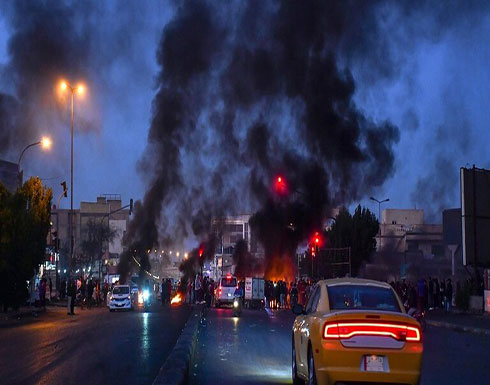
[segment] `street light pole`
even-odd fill
[[[61,88],[63,91],[68,89],[71,93],[71,169],[70,192],[70,253],[68,267],[69,265],[69,273],[72,268],[74,247],[73,223],[74,219],[73,203],[74,181],[74,96],[75,92],[83,93],[84,89],[81,85],[74,87],[66,82],[61,82]]]
[[[381,204],[389,201],[391,199],[387,198],[381,201],[373,197],[370,197],[370,199],[378,203],[378,211],[379,229],[379,249],[381,249],[381,238],[382,234],[381,229],[382,229],[381,224]]]
[[[38,145],[42,145],[42,147],[48,149],[51,145],[51,141],[48,137],[43,137],[41,140],[30,144],[25,147],[21,153],[18,160],[18,170],[19,186],[20,188],[22,184],[21,171],[21,166],[20,166],[22,158],[27,149]]]

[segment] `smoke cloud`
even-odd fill
[[[266,259],[291,257],[299,244],[315,230],[321,229],[325,216],[332,205],[358,198],[380,185],[393,173],[394,156],[392,148],[399,138],[398,128],[389,122],[372,120],[356,107],[353,101],[355,82],[348,68],[339,66],[341,53],[365,55],[364,46],[373,44],[369,31],[359,36],[355,32],[359,26],[350,22],[352,16],[368,29],[374,22],[374,15],[367,11],[367,18],[361,17],[366,8],[321,1],[304,4],[282,1],[271,3],[252,1],[239,7],[234,3],[224,5],[203,1],[188,1],[177,6],[173,18],[164,28],[157,56],[161,69],[145,155],[140,163],[140,170],[150,175],[149,188],[130,230],[129,244],[138,244],[142,238],[149,249],[162,238],[177,243],[191,236],[204,240],[210,231],[211,217],[243,212],[256,212],[250,223],[264,248]],[[288,197],[277,197],[271,186],[277,173],[282,174],[290,187]],[[235,254],[239,261],[249,252],[240,248]]]

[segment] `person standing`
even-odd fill
[[[429,310],[432,310],[434,306],[434,297],[433,293],[434,287],[434,283],[431,277],[429,275],[428,282],[428,304]]]
[[[87,285],[87,308],[90,309],[91,307],[93,294],[94,292],[94,285],[92,279],[90,279]]]
[[[71,278],[69,283],[68,286],[67,292],[68,298],[68,312],[67,314],[71,315],[75,315],[74,310],[76,291],[76,287],[73,278]]]
[[[201,282],[200,275],[196,275],[195,281],[194,284],[194,290],[195,294],[194,299],[195,303],[199,303],[200,301],[200,297],[199,297],[201,289]]]
[[[445,290],[445,310],[448,311],[450,310],[452,302],[453,290],[451,282],[451,279],[448,279],[447,282]]]
[[[39,292],[41,306],[45,311],[45,305],[46,287],[46,280],[47,279],[43,278],[41,280]]]
[[[162,278],[161,288],[160,295],[161,293],[161,298],[162,306],[164,306],[166,302],[166,294],[165,296],[166,290],[166,282],[165,278]]]
[[[49,299],[51,302],[52,295],[53,291],[52,293],[52,280],[50,276],[49,278],[49,290],[50,294]]]

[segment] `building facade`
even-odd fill
[[[250,213],[245,215],[230,216],[219,218],[213,218],[212,223],[212,230],[218,240],[218,245],[215,252],[215,256],[213,261],[205,265],[205,272],[217,281],[222,275],[230,274],[234,274],[235,267],[233,261],[233,253],[236,243],[240,240],[244,240],[251,254],[255,257],[259,257],[263,256],[263,252],[255,237],[250,230],[249,221],[251,217]]]
[[[19,185],[19,183],[22,179],[21,175],[19,172],[19,168],[17,163],[15,163],[3,160],[0,160],[0,181],[6,188],[6,189],[12,193],[16,190]]]
[[[117,194],[105,194],[98,197],[95,202],[80,202],[80,209],[74,209],[73,227],[74,247],[72,266],[76,270],[88,272],[97,275],[101,274],[105,274],[109,266],[116,266],[123,251],[122,241],[128,226],[129,218],[129,209],[121,209],[122,205],[121,195]],[[59,239],[59,260],[58,271],[68,271],[70,247],[70,220],[71,214],[70,209],[60,209],[53,206],[51,214],[51,234],[56,233],[55,237]],[[89,252],[88,242],[94,238],[94,232],[101,231],[102,226],[108,226],[113,234],[112,242],[103,241],[97,252]]]

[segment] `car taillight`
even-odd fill
[[[391,337],[397,340],[403,341],[420,342],[421,338],[420,330],[416,327],[402,324],[378,323],[362,322],[332,322],[324,324],[323,337],[325,339],[348,339],[357,335],[370,336],[382,336]]]

